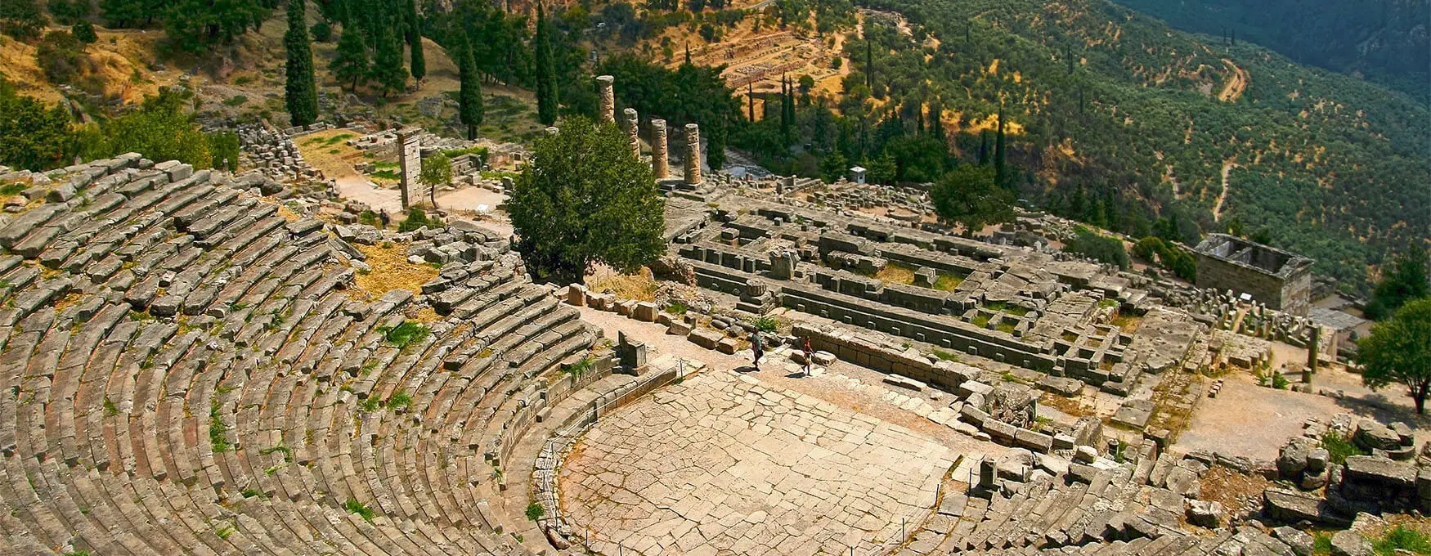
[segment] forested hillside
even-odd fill
[[[1121,4],[1163,20],[1180,29],[1260,44],[1274,50],[1295,61],[1350,74],[1358,74],[1416,96],[1424,103],[1431,99],[1427,73],[1431,66],[1431,43],[1427,43],[1431,20],[1431,0],[1375,0],[1369,2],[1346,0],[1118,0]]]
[[[1025,196],[1056,211],[1143,237],[1152,219],[1161,216],[1183,241],[1194,241],[1199,231],[1255,232],[1318,260],[1317,270],[1354,285],[1365,285],[1368,266],[1380,264],[1388,249],[1430,237],[1431,213],[1427,107],[1411,97],[1347,76],[1301,66],[1274,52],[1241,40],[1234,45],[1173,30],[1160,22],[1104,0],[868,0],[869,7],[904,13],[917,30],[905,35],[886,25],[866,26],[873,48],[853,39],[844,46],[858,69],[847,78],[842,114],[872,121],[902,120],[906,129],[913,127],[911,106],[941,104],[955,131],[996,112],[1001,98],[1011,127],[1009,165],[1015,169],[1012,180]],[[963,161],[973,160],[983,141],[979,135],[957,132],[952,136]]]

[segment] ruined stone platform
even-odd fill
[[[752,378],[727,371],[711,371],[669,387],[603,419],[580,441],[564,466],[559,480],[564,510],[577,536],[590,527],[590,547],[600,553],[797,555],[846,553],[852,545],[861,553],[884,552],[901,542],[901,517],[913,526],[933,513],[940,481],[958,456],[930,438],[814,398],[767,386]]]

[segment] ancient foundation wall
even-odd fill
[[[1197,258],[1197,274],[1196,285],[1201,288],[1213,289],[1220,292],[1228,290],[1250,294],[1252,298],[1274,309],[1298,316],[1305,316],[1310,308],[1311,273],[1309,265],[1294,272],[1290,278],[1284,278],[1252,267],[1231,262],[1199,252],[1193,252]]]

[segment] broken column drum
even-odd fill
[[[699,132],[698,125],[693,122],[685,125],[685,135],[687,152],[684,162],[684,174],[685,184],[694,185],[702,182],[701,169]]]
[[[599,103],[598,115],[600,122],[615,122],[614,113],[615,108],[614,97],[614,77],[609,75],[597,76]]]
[[[638,133],[639,117],[637,111],[633,108],[626,108],[623,112],[625,123],[625,130],[634,155],[639,161],[641,157],[641,152]]]
[[[667,144],[667,131],[665,119],[653,119],[651,123],[651,134],[652,164],[653,174],[656,180],[666,179],[669,175]]]

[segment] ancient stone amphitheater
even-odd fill
[[[446,314],[418,327],[414,293],[397,288],[369,302],[354,290],[347,246],[332,240],[317,219],[300,218],[252,194],[257,176],[234,177],[129,155],[54,172],[25,194],[33,200],[0,227],[4,305],[0,312],[0,382],[0,546],[4,554],[522,554],[483,501],[505,486],[495,465],[543,406],[536,393],[549,391],[560,363],[581,359],[598,334],[511,264],[515,257],[449,265],[423,291]],[[475,246],[471,252],[502,253],[507,242],[475,227],[451,228],[435,239]],[[430,332],[393,340],[403,326]]]

